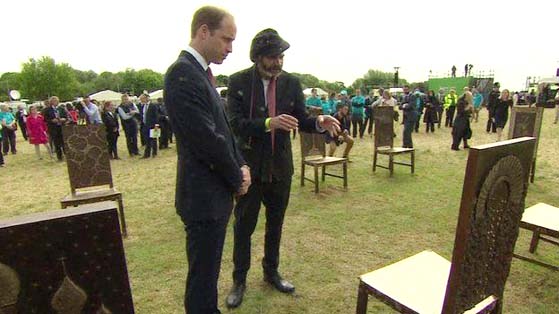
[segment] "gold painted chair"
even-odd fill
[[[119,217],[123,236],[127,237],[127,231],[124,212],[122,193],[115,188],[113,184],[110,162],[107,146],[105,128],[103,125],[68,125],[63,127],[64,148],[68,170],[71,192],[61,200],[61,207],[66,208],[70,206],[107,201],[118,201]]]
[[[425,251],[390,265],[360,276],[356,313],[365,314],[369,295],[373,295],[400,313],[440,313],[447,314],[470,313],[485,313],[500,314],[502,310],[503,291],[509,272],[515,243],[518,236],[527,188],[530,167],[535,142],[535,138],[521,138],[470,148],[468,159],[452,258],[451,262],[431,251]]]
[[[301,154],[301,186],[304,186],[306,180],[314,183],[315,189],[315,193],[319,193],[319,182],[318,178],[319,168],[322,168],[321,177],[322,181],[325,181],[325,177],[329,176],[343,179],[343,185],[344,189],[347,189],[347,168],[348,158],[332,157],[326,156],[325,138],[324,134],[300,132]],[[334,165],[342,165],[342,175],[333,174],[326,171],[327,167]],[[306,166],[311,166],[314,170],[314,179],[305,178],[305,170]]]
[[[382,107],[375,107],[374,116],[375,121],[374,126],[374,145],[373,168],[373,172],[376,172],[377,167],[388,169],[392,178],[395,164],[411,167],[411,173],[414,173],[415,167],[415,150],[412,148],[394,147],[394,109],[390,106],[386,106]],[[377,164],[377,159],[379,154],[383,155],[387,155],[389,159],[388,166],[380,165]],[[408,163],[393,160],[395,156],[404,154],[410,154],[410,162]]]

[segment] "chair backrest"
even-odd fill
[[[325,134],[313,133],[299,132],[300,134],[301,152],[303,161],[305,157],[314,156],[325,156],[326,152],[325,147]]]
[[[378,106],[374,108],[374,142],[375,148],[380,147],[393,147],[394,135],[394,111],[393,107],[389,106]]]
[[[519,231],[519,225],[523,213],[530,168],[535,142],[534,138],[523,137],[511,140],[473,147],[470,149],[467,163],[450,273],[442,313],[447,314],[462,313],[488,297],[494,296],[499,300],[494,313],[500,313],[504,288],[509,272],[514,248]]]
[[[106,185],[113,187],[112,175],[107,145],[105,125],[67,125],[62,128],[63,134],[64,146],[71,190],[74,195],[77,189]]]
[[[536,156],[538,147],[543,115],[544,107],[513,107],[511,113],[511,118],[510,120],[508,137],[509,139],[527,136],[536,138],[536,142],[534,152],[534,157]]]

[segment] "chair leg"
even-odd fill
[[[534,159],[531,166],[530,177],[530,182],[533,183],[534,183],[535,173],[536,164],[536,160]]]
[[[356,314],[366,314],[367,308],[368,298],[368,294],[365,286],[363,282],[360,281],[359,287],[358,290],[357,305],[356,310]]]
[[[319,191],[319,186],[318,188],[319,183],[318,176],[318,166],[315,166],[314,169],[314,179],[315,189],[315,193],[318,193]]]
[[[322,166],[322,170],[321,179],[323,183],[325,181],[326,173],[326,166]]]
[[[127,236],[127,230],[124,212],[124,209],[122,197],[121,195],[118,199],[119,214],[120,218],[121,225],[123,237],[126,238]]]
[[[535,253],[535,252],[537,248],[540,237],[540,232],[538,231],[533,231],[533,234],[530,245],[529,250],[530,253]]]
[[[61,208],[63,209],[67,208],[67,204],[61,202]]]
[[[415,168],[415,153],[413,150],[411,153],[411,173],[414,174]]]
[[[373,164],[373,172],[377,171],[376,170],[377,160],[377,152],[375,149],[374,153]]]
[[[301,165],[301,186],[303,187],[305,183],[305,165],[303,162]]]
[[[394,176],[393,175],[394,169],[394,156],[391,154],[389,154],[389,165],[390,177]]]
[[[347,189],[348,183],[347,176],[348,178],[347,173],[347,162],[344,162],[342,166],[343,173],[344,189]]]

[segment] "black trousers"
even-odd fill
[[[435,123],[433,122],[426,122],[426,133],[429,133],[430,130],[433,134],[434,133],[435,127]]]
[[[354,116],[352,115],[351,119],[352,127],[353,139],[357,138],[357,132],[359,131],[359,134],[362,139],[364,131],[363,117],[359,116]],[[358,129],[359,126],[359,130]]]
[[[137,155],[139,155],[138,142],[138,129],[135,121],[133,121],[129,123],[123,123],[123,127],[126,139],[127,147],[128,153],[129,151],[130,156]]]
[[[445,127],[452,127],[453,125],[453,123],[455,112],[456,107],[455,106],[451,106],[446,110]]]
[[[268,275],[273,275],[277,273],[279,265],[280,251],[280,243],[285,212],[288,204],[290,193],[291,179],[280,181],[273,178],[272,182],[266,183],[260,182],[259,178],[255,178],[251,185],[247,194],[240,198],[235,207],[234,212],[235,217],[234,232],[234,248],[233,259],[234,263],[233,280],[236,282],[245,282],[246,278],[251,262],[251,238],[256,226],[261,203],[265,205],[266,217],[264,256],[262,262],[264,273]]]
[[[418,117],[415,124],[415,132],[417,133],[419,132],[419,128],[422,114],[418,114]]]
[[[22,136],[26,142],[28,139],[26,125],[26,123],[24,122],[22,123],[18,122],[18,125],[21,131],[22,135]]]
[[[144,135],[145,141],[145,148],[143,157],[149,157],[153,156],[153,157],[157,156],[157,152],[158,148],[157,143],[157,138],[151,138],[149,132],[150,134],[150,130],[147,126],[142,128],[142,134]]]
[[[63,138],[61,126],[57,126],[55,127],[51,127],[48,129],[49,135],[50,140],[52,140],[54,151],[56,152],[57,158],[60,162],[62,160],[63,156]]]
[[[110,158],[117,159],[118,157],[117,147],[118,133],[116,133],[110,132],[109,134],[108,132],[106,136],[107,140],[107,145]]]
[[[412,133],[415,127],[416,121],[414,120],[409,121],[408,119],[408,121],[404,121],[403,140],[403,147],[406,148],[413,148]]]
[[[4,165],[4,160],[2,152],[2,142],[0,139],[0,165]]]
[[[7,154],[10,150],[14,155],[17,151],[16,146],[16,131],[8,128],[7,127],[3,127],[1,133],[2,131],[3,150],[3,154]]]
[[[160,122],[161,130],[161,136],[159,139],[159,149],[163,149],[168,148],[171,135],[171,128],[168,122]]]
[[[491,114],[489,114],[489,116],[486,127],[486,132],[490,133],[488,132],[496,133],[496,125]]]
[[[227,224],[229,216],[220,219],[188,222],[185,223],[186,239],[186,250],[188,262],[188,273],[186,283],[186,287],[184,305],[186,314],[213,314],[218,313],[217,286],[221,264],[222,254]]]
[[[374,121],[373,117],[370,115],[366,115],[365,117],[363,126],[363,130],[367,129],[367,133],[370,135],[372,132],[373,125]],[[361,136],[363,135],[362,133]]]

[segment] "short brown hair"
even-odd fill
[[[192,20],[191,29],[191,38],[194,38],[198,29],[203,25],[207,25],[211,33],[220,28],[223,18],[227,16],[232,16],[228,12],[220,8],[212,6],[204,6],[199,9],[195,12]]]

